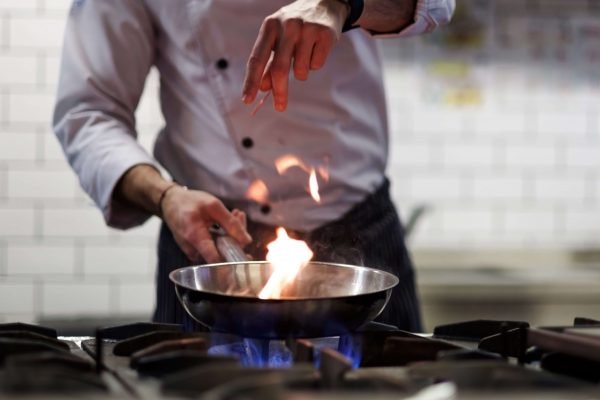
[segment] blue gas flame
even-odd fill
[[[238,342],[216,345],[209,348],[208,353],[212,355],[233,356],[238,358],[243,366],[252,367],[284,368],[291,367],[293,363],[293,359],[291,351],[285,346],[285,342],[275,340],[251,339],[242,339]]]

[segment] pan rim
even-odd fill
[[[263,299],[253,296],[241,295],[233,294],[231,295],[216,291],[208,290],[199,290],[195,288],[176,281],[174,277],[180,271],[188,269],[201,268],[209,268],[242,264],[269,264],[269,261],[261,261],[227,262],[195,265],[177,268],[169,273],[169,279],[177,287],[181,287],[197,293],[203,293],[226,298],[239,298],[247,301],[251,300],[263,302],[291,302],[312,301],[324,301],[328,300],[353,298],[381,293],[386,292],[392,289],[400,283],[400,279],[395,275],[389,272],[370,267],[352,265],[348,264],[324,262],[320,261],[310,261],[310,264],[326,265],[329,266],[366,270],[373,273],[391,277],[392,283],[380,289],[352,295],[321,297],[286,297],[274,299]]]

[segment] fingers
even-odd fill
[[[310,71],[323,67],[329,54],[337,41],[344,19],[330,9],[330,13],[323,14],[313,9],[299,8],[300,4],[293,3],[266,19],[262,26],[248,61],[246,75],[243,86],[243,100],[247,105],[255,100],[258,91],[273,91],[274,106],[277,111],[283,111],[287,108],[288,100],[289,74],[292,69],[297,80],[307,80]],[[339,4],[332,2],[328,7],[337,8],[337,12],[348,11]]]
[[[279,45],[275,54],[269,71],[271,76],[271,82],[274,100],[275,109],[280,112],[285,110],[287,106],[289,74],[296,43],[300,34],[301,22],[297,21],[293,23],[289,23],[286,29],[285,37],[279,41]]]
[[[320,39],[316,41],[310,62],[310,69],[315,70],[319,69],[324,66],[326,60],[333,47],[335,42],[333,37],[328,33],[322,33]]]
[[[233,216],[239,220],[242,224],[245,230],[246,228],[247,230],[247,218],[246,213],[238,209],[233,209],[231,212]]]
[[[211,234],[205,226],[199,226],[196,231],[196,236],[193,241],[193,244],[198,253],[202,256],[207,263],[216,263],[222,261],[220,254],[217,249]]]
[[[303,81],[307,80],[311,64],[313,49],[315,44],[313,39],[307,37],[303,37],[297,47],[294,58],[294,75],[296,79]]]
[[[246,230],[244,222],[240,220],[240,218],[235,216],[227,210],[225,206],[220,201],[216,200],[207,206],[206,210],[210,218],[222,226],[222,228],[239,243],[244,246],[250,243],[253,240]]]
[[[272,89],[271,76],[270,70],[271,70],[272,63],[273,59],[271,58],[268,63],[262,78],[260,85],[260,91],[266,92]]]
[[[242,98],[245,104],[250,104],[255,100],[267,63],[270,59],[271,53],[277,42],[279,28],[277,20],[267,18],[262,26],[247,63],[247,67],[243,85]]]

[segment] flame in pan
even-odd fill
[[[267,245],[268,251],[266,258],[272,265],[273,271],[268,281],[259,294],[258,297],[262,299],[269,299],[280,298],[282,293],[286,287],[294,281],[302,268],[309,262],[313,255],[313,253],[304,241],[296,240],[289,237],[285,229],[281,227],[277,229],[277,239]]]

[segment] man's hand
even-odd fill
[[[289,72],[293,65],[295,78],[302,81],[307,79],[310,70],[317,70],[323,66],[328,55],[340,37],[342,28],[350,9],[342,0],[297,0],[274,13],[264,20],[248,61],[242,100],[248,105],[255,100],[258,90],[265,91],[273,90],[274,103],[276,111],[283,111],[287,108]]]
[[[209,229],[213,224],[217,223],[242,246],[249,244],[252,240],[246,229],[246,216],[244,212],[235,209],[230,213],[220,200],[208,193],[200,191],[187,190],[181,187],[174,187],[167,192],[162,202],[163,219],[172,231],[175,241],[191,261],[198,262],[203,259],[209,263],[213,263],[223,261],[216,247]]]
[[[214,223],[218,224],[242,246],[249,244],[252,240],[246,229],[246,214],[239,210],[229,211],[220,200],[208,193],[200,191],[188,190],[180,186],[172,187],[173,183],[166,181],[154,167],[147,165],[141,164],[133,167],[125,173],[115,188],[114,200],[135,205],[153,214],[161,214],[164,221],[170,228],[177,243],[189,259],[194,262],[206,261],[210,263],[222,261],[217,250],[209,230]]]

